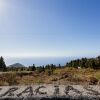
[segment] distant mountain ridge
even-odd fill
[[[19,63],[15,63],[15,64],[10,65],[7,67],[25,67],[25,66]]]

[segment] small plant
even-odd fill
[[[2,80],[0,80],[0,86],[4,86],[8,85],[7,82],[6,82]]]
[[[51,81],[58,81],[58,78],[57,77],[53,77],[52,76]]]
[[[98,79],[94,77],[90,77],[89,80],[89,85],[97,85],[98,81]]]
[[[49,75],[50,77],[53,73],[53,71],[51,70],[47,70],[48,77]]]
[[[16,73],[16,75],[21,77],[30,75],[34,74],[30,71],[26,72],[28,71],[20,71]]]
[[[37,83],[39,84],[44,83],[42,79],[38,79],[40,80],[37,80],[36,84]]]

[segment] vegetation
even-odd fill
[[[53,64],[49,64],[45,66],[35,66],[35,64],[31,65],[33,66],[25,67],[6,67],[3,57],[0,58],[0,72],[1,70],[0,79],[0,85],[22,85],[41,84],[45,83],[48,84],[80,84],[89,84],[93,85],[100,84],[100,56],[96,57],[98,58],[84,58],[75,60],[68,62],[65,66],[61,66],[60,64],[57,66]]]
[[[100,85],[100,70],[96,70],[88,68],[87,69],[85,68],[81,69],[73,68],[68,68],[67,67],[60,69],[56,69],[52,72],[51,73],[49,72],[48,74],[48,70],[45,70],[45,73],[44,71],[40,73],[37,71],[20,71],[14,72],[16,71],[5,72],[1,74],[0,75],[0,83],[1,87],[3,85],[26,85],[41,84],[66,84],[64,85],[69,84],[79,84],[83,85],[87,84],[94,85],[98,85],[96,84]]]
[[[54,71],[56,69],[61,69],[65,67],[81,68],[89,68],[96,69],[100,69],[100,56],[99,56],[95,58],[85,58],[69,61],[71,62],[66,63],[66,65],[65,66],[61,66],[60,64],[57,66],[53,64],[49,64],[45,66],[35,66],[35,64],[31,65],[33,66],[25,67],[6,67],[6,65],[4,61],[3,57],[0,57],[0,71],[32,71],[45,72],[45,70],[48,70],[48,73],[50,73]]]
[[[70,67],[79,68],[77,67],[83,68],[87,68],[100,69],[100,56],[99,56],[95,58],[85,58],[74,60],[66,64],[66,67]]]
[[[7,70],[6,65],[2,56],[0,58],[0,71],[6,71]]]

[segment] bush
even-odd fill
[[[8,84],[6,81],[0,80],[0,86],[7,86]]]
[[[22,71],[24,72],[17,72],[16,75],[21,77],[29,75],[32,75],[34,73],[30,71],[31,72]]]
[[[90,77],[89,80],[89,85],[97,85],[98,81],[98,79],[94,77]]]
[[[16,76],[16,73],[7,73],[3,74],[3,77],[5,77],[5,81],[10,85],[14,85],[18,84]]]
[[[47,72],[48,76],[50,76],[54,73],[53,72],[52,70],[48,70]]]
[[[52,76],[51,81],[58,81],[58,78],[57,77],[53,77]]]
[[[69,74],[65,73],[63,73],[60,77],[59,79],[64,79],[69,77]]]

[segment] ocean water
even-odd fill
[[[7,66],[15,63],[20,63],[24,65],[25,66],[29,66],[35,64],[37,66],[39,66],[42,65],[40,66],[48,64],[53,64],[58,65],[59,64],[64,65],[68,62],[76,58],[72,57],[74,58],[70,57],[37,57],[35,58],[6,58],[4,59]]]

